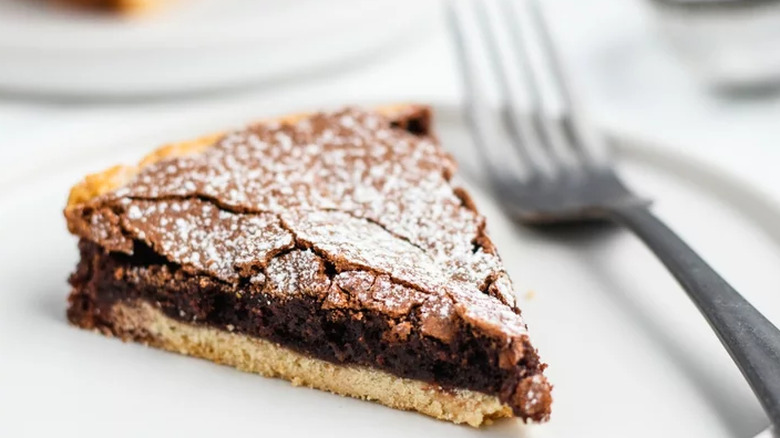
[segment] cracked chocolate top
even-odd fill
[[[230,133],[195,155],[165,158],[144,167],[124,185],[66,210],[71,231],[112,251],[133,253],[134,241],[142,242],[167,259],[189,271],[207,274],[234,286],[283,296],[304,293],[315,295],[329,308],[357,306],[379,310],[395,316],[420,308],[423,333],[447,341],[457,323],[466,323],[486,335],[506,340],[506,345],[521,345],[512,341],[525,335],[526,327],[515,304],[512,287],[499,258],[484,231],[484,221],[465,194],[450,183],[455,165],[430,134],[417,135],[394,125],[390,119],[377,113],[356,109],[344,109],[336,112],[315,114],[289,124],[265,123]]]

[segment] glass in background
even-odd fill
[[[655,7],[658,25],[663,35],[699,76],[717,89],[733,91],[766,91],[772,89],[780,89],[780,0],[651,0]]]

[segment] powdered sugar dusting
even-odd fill
[[[226,281],[236,281],[241,275],[248,276],[253,273],[253,267],[258,271],[264,268],[274,254],[293,246],[292,235],[283,229],[275,215],[266,213],[252,214],[237,214],[221,210],[206,201],[194,200],[164,200],[160,201],[134,200],[128,210],[138,212],[124,216],[125,227],[138,238],[178,263],[206,272]]]
[[[428,299],[429,295],[408,287],[394,283],[388,275],[378,275],[363,271],[347,271],[337,275],[334,279],[335,288],[330,291],[330,300],[335,303],[343,301],[353,301],[363,308],[375,310],[385,313],[391,317],[396,318],[406,315],[415,307],[420,305]],[[347,296],[339,296],[343,294]]]
[[[330,279],[325,273],[325,268],[321,259],[311,251],[305,250],[303,251],[293,251],[272,259],[268,265],[266,271],[268,286],[265,291],[276,295],[293,296],[303,293],[308,293],[316,296],[327,291],[330,285]]]
[[[432,290],[442,287],[447,279],[445,273],[426,252],[402,239],[398,239],[378,225],[339,211],[305,211],[290,211],[282,214],[285,224],[296,231],[297,238],[316,249],[324,253],[337,264],[351,265],[390,274],[394,278],[412,284],[416,284],[427,290]]]

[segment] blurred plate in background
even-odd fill
[[[117,17],[59,10],[31,0],[0,0],[0,88],[19,93],[101,96],[142,96],[183,93],[221,89],[312,73],[317,68],[333,67],[348,61],[356,62],[369,55],[381,55],[383,49],[405,38],[411,39],[430,22],[436,11],[438,1],[418,2],[411,0],[331,0],[326,2],[313,0],[182,0],[172,8],[141,17]]]

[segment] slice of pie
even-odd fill
[[[371,111],[351,108],[333,112],[293,116],[158,149],[136,166],[120,166],[87,177],[72,189],[65,213],[70,231],[78,237],[81,260],[72,278],[67,316],[74,325],[142,343],[348,396],[372,400],[394,408],[417,411],[444,420],[478,426],[495,418],[512,416],[542,422],[550,416],[551,386],[542,374],[544,367],[530,341],[508,277],[468,193],[450,183],[456,166],[431,133],[430,110],[419,106],[394,106]]]

